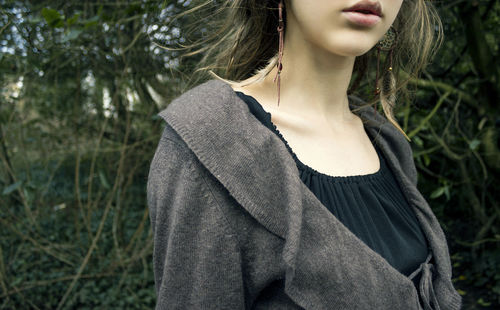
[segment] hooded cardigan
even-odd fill
[[[157,299],[156,309],[461,309],[461,298],[451,283],[452,271],[446,238],[433,212],[417,188],[417,175],[410,146],[402,134],[382,116],[367,107],[362,108],[360,99],[349,97],[351,110],[363,120],[366,129],[374,137],[419,221],[432,253],[433,261],[427,260],[421,264],[420,294],[424,304],[419,303],[417,289],[411,280],[393,267],[346,228],[316,197],[300,179],[296,164],[283,142],[257,119],[229,85],[223,81],[210,80],[184,93],[159,114],[167,122],[150,168],[147,190],[154,243],[153,261]]]

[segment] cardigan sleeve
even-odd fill
[[[207,171],[192,152],[171,127],[167,124],[152,161],[150,168],[147,187],[148,204],[154,241],[153,263],[157,300],[155,309],[244,309],[244,293],[241,266],[241,258],[236,235],[231,230],[225,217],[206,184],[204,175]]]

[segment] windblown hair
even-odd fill
[[[198,32],[203,28],[202,37],[187,45],[182,46],[179,50],[184,51],[183,57],[197,55],[201,57],[195,73],[203,73],[198,78],[207,73],[229,83],[238,83],[251,77],[248,84],[261,80],[276,66],[278,49],[278,34],[276,30],[278,23],[278,0],[210,0],[196,4],[193,8],[182,13],[178,17],[193,14],[199,14],[192,27]],[[406,136],[394,117],[393,110],[397,91],[401,91],[408,96],[406,85],[409,79],[418,78],[421,72],[429,63],[442,42],[443,34],[441,21],[432,3],[428,0],[404,0],[399,13],[393,24],[398,34],[397,45],[393,52],[393,71],[388,73],[388,58],[382,53],[385,63],[381,67],[381,92],[379,98],[364,98],[371,106],[380,102],[386,118]],[[352,80],[348,93],[353,94],[364,79],[371,85],[374,81],[374,66],[369,65],[375,61],[377,50],[374,46],[368,53],[356,58]],[[286,13],[284,17],[286,33]]]

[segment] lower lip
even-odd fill
[[[382,19],[378,16],[373,14],[366,14],[357,12],[350,11],[346,12],[342,12],[348,20],[353,23],[362,26],[373,26],[380,22],[381,20]]]

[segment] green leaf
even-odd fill
[[[478,130],[482,130],[484,126],[488,119],[487,117],[483,117],[479,123],[478,126]]]
[[[500,286],[495,286],[492,288],[492,292],[493,292],[498,295],[500,295]]]
[[[62,18],[61,17],[58,11],[54,9],[47,8],[43,8],[41,14],[42,12],[42,15],[48,23],[51,23],[58,19]]]
[[[23,192],[27,203],[30,204],[31,204],[33,200],[33,196],[34,196],[31,191],[30,191],[25,187],[24,189],[23,187]]]
[[[477,302],[478,304],[482,306],[489,307],[491,304],[491,302],[489,302],[485,301],[482,297],[478,299]]]
[[[110,187],[109,182],[108,182],[106,177],[103,171],[101,170],[99,170],[98,175],[99,173],[99,178],[101,183],[105,189],[109,189]]]
[[[78,20],[80,16],[80,13],[78,13],[74,14],[71,18],[68,18],[66,22],[68,27],[76,23]]]
[[[41,12],[42,15],[47,23],[50,27],[61,27],[61,23],[64,25],[62,18],[62,17],[57,10],[53,9],[45,8],[43,8]]]
[[[445,186],[444,189],[444,193],[446,197],[446,198],[448,202],[451,198],[450,190],[450,186]]]
[[[38,16],[31,16],[26,19],[26,20],[28,23],[37,24],[41,22],[42,22],[42,18],[41,18]]]
[[[24,280],[20,277],[16,277],[12,282],[11,284],[10,282],[10,285],[15,286],[21,283]]]
[[[466,295],[466,291],[460,290],[462,289],[457,289],[457,292],[462,296]]]
[[[66,204],[64,203],[60,203],[62,204],[55,205],[53,208],[54,211],[56,211],[66,208]]]
[[[424,162],[424,164],[427,168],[431,162],[431,160],[429,156],[427,155],[429,154],[424,154],[423,156]]]
[[[481,141],[477,139],[472,140],[469,144],[469,148],[473,151],[476,150],[479,145],[480,145]]]
[[[86,20],[84,24],[84,28],[86,29],[93,26],[97,25],[99,21],[99,16],[97,15],[91,18]]]
[[[422,139],[420,137],[416,136],[411,139],[416,143],[414,144],[418,145],[416,146],[423,147],[424,143]]]
[[[63,37],[62,42],[65,42],[73,40],[77,38],[83,31],[80,29],[72,29]]]
[[[430,199],[434,199],[439,197],[444,194],[445,190],[445,188],[443,187],[441,187],[437,189],[432,192],[430,197],[432,198]]]
[[[2,195],[7,195],[11,193],[17,189],[22,185],[22,181],[18,181],[18,182],[12,184],[3,189]]]

